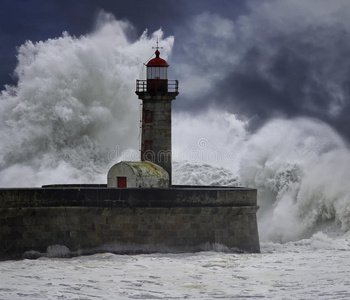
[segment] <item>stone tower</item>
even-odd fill
[[[175,100],[178,93],[178,80],[168,80],[168,63],[160,57],[159,47],[156,47],[155,53],[156,57],[150,60],[147,64],[147,80],[136,80],[136,93],[142,101],[142,123],[141,146],[141,161],[150,161],[164,168],[169,173],[169,184],[171,187],[172,167],[172,149],[171,112],[172,100]]]

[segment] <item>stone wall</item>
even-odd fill
[[[123,245],[154,245],[186,249],[208,243],[219,243],[229,248],[252,252],[260,252],[256,216],[256,190],[237,188],[189,188],[179,187],[171,189],[122,189],[78,187],[62,188],[55,187],[36,189],[0,189],[0,258],[19,257],[26,251],[32,250],[44,252],[48,246],[59,244],[67,246],[71,251],[96,248],[106,245],[118,244]]]
[[[171,127],[171,101],[166,93],[162,99],[143,99],[143,115],[142,124],[141,147],[141,161],[150,161],[164,168],[168,172],[171,183],[172,165],[172,150]],[[152,122],[146,122],[144,117],[145,115],[145,111],[149,111],[153,114]],[[143,144],[147,141],[152,141],[152,147],[151,151],[145,149]]]

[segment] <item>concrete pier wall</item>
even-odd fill
[[[45,252],[47,247],[56,244],[65,245],[72,251],[95,248],[105,245],[154,245],[179,248],[191,248],[207,243],[211,244],[219,243],[229,248],[252,252],[260,252],[256,215],[258,209],[256,190],[241,188],[220,188],[174,187],[170,189],[123,189],[79,186],[73,187],[52,187],[42,188],[14,189],[0,189],[0,259],[21,257],[24,252],[31,250]]]

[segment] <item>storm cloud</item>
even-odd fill
[[[293,118],[302,116],[315,118],[328,123],[349,140],[350,136],[350,129],[348,125],[350,85],[349,77],[350,29],[350,2],[345,0],[328,1],[324,0],[288,0],[284,1],[270,0],[230,1],[225,0],[213,1],[127,1],[62,1],[48,0],[10,1],[4,0],[2,4],[0,38],[2,45],[0,53],[1,70],[0,75],[0,85],[15,84],[16,78],[12,75],[16,65],[16,50],[27,40],[38,41],[59,36],[65,31],[74,36],[84,35],[92,30],[97,16],[101,10],[111,13],[118,19],[129,23],[127,37],[131,42],[136,41],[146,28],[151,32],[161,28],[166,36],[172,35],[175,39],[172,55],[168,59],[170,66],[170,78],[180,80],[180,93],[181,101],[174,101],[175,112],[188,112],[193,114],[215,107],[251,120],[252,128],[257,128],[273,117]],[[145,49],[145,60],[152,54],[152,49]]]
[[[183,44],[183,55],[180,59],[180,72],[185,74],[185,95],[186,101],[182,101],[178,108],[192,110],[212,106],[253,119],[256,127],[272,117],[288,117],[305,116],[320,119],[333,126],[349,139],[350,131],[347,121],[349,116],[350,60],[348,54],[350,50],[350,4],[346,1],[296,1],[250,1],[248,13],[239,17],[235,20],[224,18],[219,15],[206,12],[194,17],[183,31],[188,33]]]

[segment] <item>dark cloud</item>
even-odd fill
[[[0,85],[16,82],[10,76],[16,65],[16,48],[26,40],[38,41],[61,36],[64,30],[77,36],[91,32],[100,9],[111,12],[116,18],[129,21],[134,27],[134,31],[130,33],[130,39],[137,39],[146,27],[151,32],[162,27],[166,36],[175,35],[175,44],[172,55],[169,59],[171,77],[180,80],[180,98],[174,104],[175,111],[188,111],[194,113],[210,107],[216,107],[254,119],[257,126],[274,116],[294,117],[299,116],[308,116],[322,120],[333,126],[350,140],[350,129],[348,125],[350,86],[350,3],[346,0],[329,1],[325,0],[247,1],[187,1],[133,0],[129,1],[95,0],[76,1],[64,0],[3,0],[0,15],[0,39],[1,43],[0,58]]]
[[[350,44],[349,33],[332,26],[326,28],[316,26],[312,28],[307,27],[302,32],[298,32],[298,35],[292,34],[281,35],[265,41],[265,45],[270,45],[270,49],[273,49],[273,55],[269,56],[262,54],[263,50],[254,48],[248,49],[246,53],[241,59],[237,66],[220,84],[220,89],[225,90],[233,96],[224,103],[234,111],[238,105],[244,114],[257,115],[263,119],[269,119],[275,112],[288,117],[303,116],[308,116],[321,119],[336,127],[341,132],[347,136],[349,132],[348,127],[339,120],[345,120],[349,114],[349,73],[350,61],[346,53],[350,51]],[[261,65],[265,66],[263,70],[258,70]]]
[[[251,1],[249,13],[235,20],[224,18],[215,14],[206,14],[206,22],[198,18],[187,29],[201,42],[188,41],[192,47],[191,52],[184,51],[185,58],[180,59],[182,64],[186,64],[186,59],[194,68],[185,82],[190,82],[190,77],[202,82],[196,87],[191,87],[198,92],[184,94],[185,100],[177,104],[178,109],[189,110],[203,109],[214,106],[255,119],[255,124],[259,125],[272,117],[279,116],[287,117],[306,116],[320,119],[330,124],[345,136],[350,139],[350,131],[347,120],[350,113],[349,106],[350,97],[349,82],[350,59],[348,54],[350,50],[350,3],[343,1],[335,1],[331,3],[326,1],[287,1],[283,2],[273,1]],[[230,35],[214,34],[219,20],[223,31],[230,29]],[[185,83],[185,88],[191,91],[190,83]],[[197,26],[207,27],[203,33]],[[185,68],[180,68],[182,74]]]
[[[38,41],[56,37],[61,35],[63,31],[67,29],[65,26],[66,19],[62,17],[62,12],[56,2],[51,0],[44,1],[38,0],[18,0],[14,1],[10,0],[1,0],[0,21],[0,85],[1,89],[5,84],[12,84],[16,82],[12,75],[17,62],[16,58],[17,48],[27,40]]]

